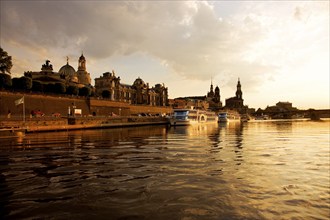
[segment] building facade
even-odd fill
[[[120,83],[120,77],[117,77],[114,71],[110,72],[103,73],[101,77],[95,79],[95,94],[98,96],[104,96],[105,92],[109,94],[109,99],[113,101],[127,102],[131,104],[141,105],[160,106],[168,106],[168,88],[163,84],[157,84],[153,87],[149,87],[149,83],[145,83],[139,76],[132,85],[124,84]]]
[[[225,107],[231,109],[239,109],[244,107],[244,103],[243,105],[244,100],[242,96],[243,96],[243,93],[242,93],[240,80],[238,79],[236,94],[235,96],[230,98],[226,99],[226,102]]]
[[[28,71],[24,73],[24,76],[32,78],[32,80],[41,82],[45,84],[52,83],[62,83],[68,86],[76,86],[80,88],[87,86],[92,88],[91,83],[90,73],[87,72],[86,67],[86,61],[85,56],[81,55],[78,61],[78,72],[69,64],[69,60],[67,57],[67,64],[61,67],[58,72],[53,72],[53,67],[49,60],[46,60],[45,64],[43,64],[40,71]]]
[[[244,114],[251,112],[249,111],[254,111],[254,109],[249,109],[248,106],[244,106],[243,92],[242,92],[240,80],[239,78],[237,84],[237,89],[234,97],[233,97],[226,99],[225,109],[229,109],[238,111],[239,113]]]
[[[207,94],[206,99],[209,104],[209,109],[216,111],[220,109],[222,107],[222,103],[220,99],[221,98],[220,93],[220,89],[217,85],[214,91],[213,90],[213,84],[211,80],[210,90]]]

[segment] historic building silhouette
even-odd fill
[[[37,72],[38,71],[28,71],[24,73],[24,76],[32,78],[33,81],[39,81],[45,84],[52,83],[62,83],[68,86],[76,86],[80,88],[85,86],[92,87],[91,82],[90,73],[87,72],[86,67],[86,60],[82,53],[78,61],[78,72],[69,64],[69,59],[67,56],[67,64],[61,67],[58,72],[53,72],[53,67],[49,60],[46,60],[42,66],[41,71]]]
[[[120,83],[120,77],[117,77],[114,71],[110,72],[103,73],[103,76],[99,77],[100,78],[95,78],[95,92],[97,96],[101,96],[105,91],[109,93],[110,100],[123,102],[127,102],[131,104],[138,104],[156,106],[168,106],[168,88],[163,84],[157,84],[153,87],[149,87],[149,83],[145,83],[139,76],[132,85],[124,84]]]
[[[232,108],[237,109],[244,107],[243,103],[244,101],[242,97],[243,93],[242,93],[240,80],[238,79],[236,94],[235,96],[227,99],[225,101],[226,104],[224,105],[228,108]]]
[[[236,92],[234,97],[229,98],[225,100],[225,108],[228,109],[236,110],[240,113],[247,113],[248,109],[248,106],[244,106],[243,101],[244,103],[243,94],[241,87],[240,79],[238,77],[237,87]]]
[[[206,100],[209,104],[209,109],[217,111],[218,110],[222,107],[222,103],[220,99],[221,98],[220,93],[220,89],[217,85],[214,91],[213,90],[213,84],[211,79],[210,91],[207,93]]]
[[[103,73],[103,75],[95,79],[95,88],[91,84],[91,80],[90,73],[87,72],[86,65],[86,59],[83,54],[79,58],[77,72],[69,63],[69,59],[67,56],[67,63],[60,68],[58,72],[53,72],[53,67],[49,60],[46,60],[45,64],[43,64],[40,71],[28,71],[23,74],[27,77],[31,77],[33,81],[38,81],[44,84],[48,84],[63,83],[66,87],[71,86],[77,86],[78,88],[87,87],[91,88],[95,93],[94,95],[98,97],[102,97],[104,92],[108,92],[109,97],[103,97],[113,101],[126,102],[132,104],[137,104],[155,106],[168,106],[168,88],[163,84],[157,84],[153,87],[149,87],[149,83],[145,83],[140,77],[136,79],[132,85],[124,84],[120,82],[121,78],[116,76],[114,71]]]

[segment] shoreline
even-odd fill
[[[42,117],[40,118],[35,118],[26,122],[9,120],[1,122],[0,131],[0,137],[21,136],[25,133],[44,132],[49,132],[64,131],[75,130],[98,129],[114,128],[123,127],[134,127],[152,125],[167,125],[168,123],[167,118],[159,117],[117,117],[87,118],[83,117],[75,118],[68,117],[64,118],[55,118],[51,119]]]
[[[26,133],[41,132],[51,132],[62,131],[75,130],[96,129],[112,128],[125,127],[134,127],[152,125],[165,125],[169,123],[162,121],[158,121],[160,122],[125,122],[119,123],[99,124],[90,124],[70,125],[62,125],[56,126],[52,125],[46,126],[28,126],[24,128]]]
[[[126,127],[152,126],[163,125],[168,125],[170,124],[167,118],[116,118],[116,120],[112,120],[108,118],[104,118],[103,120],[91,123],[90,119],[78,118],[75,124],[63,123],[58,122],[54,124],[47,124],[50,122],[46,120],[39,119],[35,124],[19,122],[14,126],[0,127],[0,138],[24,136],[25,133],[50,132],[65,131],[76,130],[99,129],[117,128]],[[323,118],[319,120],[303,119],[280,119],[258,120],[253,120],[246,122],[238,122],[241,123],[259,123],[285,121],[289,122],[310,121],[329,121],[330,119],[326,118]],[[67,121],[67,118],[64,120]]]

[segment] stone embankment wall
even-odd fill
[[[163,125],[168,124],[168,119],[165,117],[148,116],[144,117],[138,116],[85,116],[81,117],[38,117],[28,118],[24,121],[17,119],[3,118],[0,121],[0,129],[23,129],[28,132],[49,131],[71,130],[78,129],[88,129],[118,127],[130,126],[153,125]]]
[[[15,105],[15,101],[25,96],[25,110],[26,118],[29,118],[32,110],[39,110],[49,117],[54,113],[59,113],[63,116],[68,116],[68,108],[72,109],[73,106],[82,110],[82,115],[85,116],[91,115],[100,116],[118,115],[123,116],[128,116],[133,114],[144,113],[157,114],[162,113],[169,114],[173,109],[169,107],[160,107],[140,105],[130,105],[129,103],[106,100],[94,98],[89,99],[85,98],[65,96],[56,96],[41,94],[21,93],[17,93],[2,91],[0,91],[0,118],[7,118],[9,112],[12,119],[18,118],[22,118],[23,112],[23,108],[22,104],[17,106]]]
[[[15,105],[15,101],[23,97],[24,94],[25,108],[25,112],[27,119],[30,115],[32,110],[39,110],[43,112],[46,116],[50,116],[54,113],[59,113],[66,116],[68,113],[68,107],[76,106],[76,108],[82,109],[82,113],[89,114],[89,107],[85,99],[66,97],[45,95],[33,94],[14,93],[4,92],[0,92],[0,117],[7,117],[9,111],[12,118],[22,117],[23,111],[23,105],[21,104],[17,106]]]

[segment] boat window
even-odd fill
[[[175,111],[174,114],[174,116],[184,116],[188,115],[189,111]]]
[[[219,117],[223,118],[227,117],[227,113],[219,113]]]

